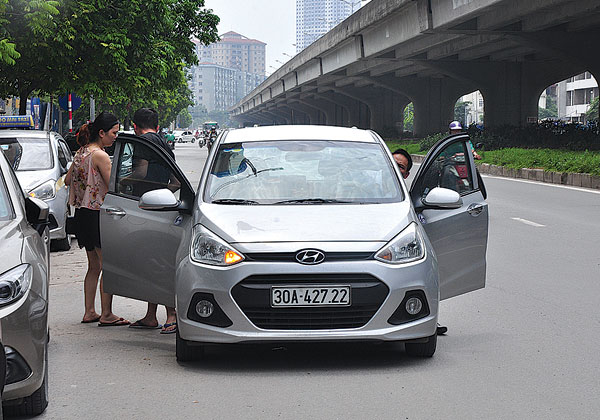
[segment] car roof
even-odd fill
[[[12,129],[0,129],[0,137],[25,138],[47,138],[52,132],[47,131],[43,130],[34,130]]]
[[[232,143],[258,141],[283,140],[334,140],[364,142],[369,142],[373,143],[378,142],[377,136],[373,131],[354,128],[312,125],[278,125],[272,126],[250,127],[228,131],[222,143]]]

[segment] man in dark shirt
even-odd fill
[[[147,191],[154,189],[167,187],[176,190],[179,186],[179,182],[171,173],[170,169],[161,162],[157,161],[155,155],[146,148],[142,147],[134,151],[134,157],[135,167],[134,171],[135,177],[146,181],[143,188]],[[134,113],[133,120],[135,134],[144,139],[160,147],[175,160],[174,152],[169,148],[165,140],[157,134],[159,128],[158,121],[158,114],[154,109],[148,108],[141,108]],[[130,325],[131,328],[160,328],[157,318],[157,304],[149,302],[146,316]],[[162,327],[161,333],[166,334],[175,333],[177,330],[177,325],[175,308],[170,307],[166,307],[167,319],[165,323]],[[136,195],[141,194],[141,191],[137,191]]]

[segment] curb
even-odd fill
[[[516,169],[484,163],[476,164],[480,173],[503,177],[525,179],[540,182],[564,185],[594,189],[600,189],[600,176],[596,176],[582,173],[575,173],[546,171],[542,169],[536,169],[526,168]],[[413,162],[420,163],[424,160],[424,156],[412,154]]]

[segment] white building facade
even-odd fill
[[[571,122],[579,122],[586,123],[585,114],[590,109],[590,104],[599,94],[598,84],[594,77],[589,72],[585,72],[572,77],[558,83],[557,94],[558,115],[559,119]]]

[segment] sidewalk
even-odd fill
[[[479,173],[512,178],[526,179],[541,182],[557,184],[596,189],[600,189],[600,176],[596,176],[588,174],[547,171],[540,169],[536,169],[526,168],[516,169],[484,163],[477,163]],[[420,163],[425,159],[423,155],[412,154],[413,162]]]

